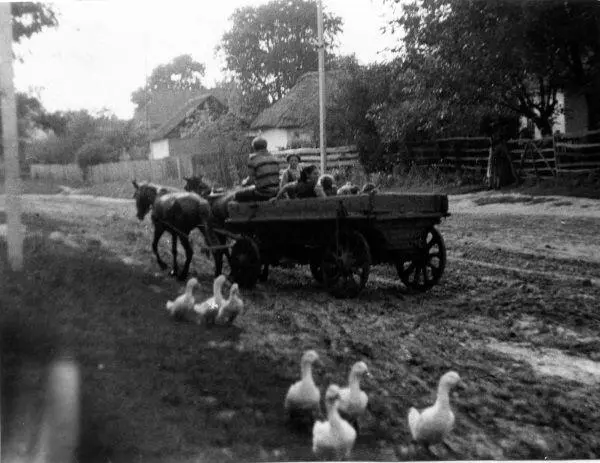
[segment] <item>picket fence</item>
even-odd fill
[[[142,160],[100,164],[88,168],[87,180],[95,184],[117,181],[137,179],[158,182],[169,179],[182,179],[186,177],[200,174],[207,179],[219,185],[229,187],[240,182],[246,175],[247,152],[236,155],[221,155],[217,153],[200,154],[184,154],[156,160]],[[77,164],[58,165],[50,164],[32,164],[30,174],[33,179],[43,179],[68,182],[81,182],[84,178],[83,173]],[[358,152],[355,146],[327,148],[327,167],[333,169],[351,166],[358,164]],[[286,159],[288,155],[295,154],[299,156],[302,164],[320,164],[320,150],[316,148],[300,148],[298,149],[277,151],[273,153],[280,162],[280,168],[284,169],[287,165]]]

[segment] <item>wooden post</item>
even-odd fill
[[[327,166],[326,157],[326,144],[325,121],[326,114],[325,109],[325,82],[324,59],[325,44],[323,38],[323,17],[322,0],[318,0],[318,59],[319,81],[319,105],[320,127],[320,152],[321,174],[325,174]]]
[[[18,146],[18,137],[16,105],[13,80],[12,47],[13,38],[12,33],[11,10],[11,3],[0,3],[0,104],[1,108],[5,171],[7,230],[8,258],[10,266],[13,271],[21,271],[23,267],[23,237],[24,233],[21,222],[21,186]]]
[[[182,180],[182,173],[181,158],[180,156],[176,156],[177,172],[179,182],[180,181]]]

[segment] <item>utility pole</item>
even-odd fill
[[[323,15],[322,0],[318,0],[318,15],[317,19],[318,31],[318,61],[319,83],[319,97],[320,141],[321,174],[325,174],[327,165],[326,154],[326,144],[325,121],[326,116],[325,105],[325,78],[324,63],[325,59],[324,55],[325,51],[325,46],[323,38]]]
[[[5,171],[6,212],[7,216],[7,236],[8,258],[10,266],[13,271],[21,271],[23,267],[23,237],[24,233],[21,222],[21,184],[18,146],[19,142],[18,137],[15,94],[13,80],[13,65],[12,44],[13,40],[11,14],[11,3],[0,3],[0,100],[2,123],[2,137]]]

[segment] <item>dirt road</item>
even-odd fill
[[[367,436],[354,455],[369,460],[407,458],[406,410],[413,405],[421,407],[432,402],[436,379],[449,368],[458,371],[469,386],[452,399],[457,413],[457,428],[447,441],[451,450],[440,450],[440,458],[520,458],[596,458],[600,456],[600,399],[595,392],[600,379],[600,201],[579,198],[500,195],[488,192],[450,197],[451,216],[440,227],[449,252],[448,268],[441,284],[423,295],[405,293],[391,268],[377,267],[359,300],[332,300],[311,278],[307,269],[274,269],[268,282],[243,295],[252,309],[243,319],[244,332],[237,348],[258,351],[275,359],[296,359],[299,350],[310,345],[319,345],[336,370],[319,379],[324,383],[345,371],[349,359],[366,358],[376,378],[367,386],[373,401],[372,415],[365,427]],[[75,245],[87,250],[92,245],[106,250],[106,256],[122,260],[143,274],[158,275],[157,268],[150,250],[151,233],[147,219],[141,224],[135,219],[133,201],[90,197],[25,195],[22,209],[35,217],[61,219],[57,226]],[[268,423],[278,399],[271,403],[265,398],[265,433],[260,445],[274,448],[278,429]],[[193,264],[203,285],[210,287],[211,266],[197,253]],[[285,447],[258,459],[304,459],[304,455]],[[152,438],[139,434],[135,443],[141,451],[155,447]],[[265,387],[276,379],[256,378],[244,389]],[[174,286],[163,275],[158,292]],[[161,251],[167,256],[170,248],[165,241]],[[0,195],[0,212],[5,203]]]

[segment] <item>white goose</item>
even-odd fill
[[[321,459],[326,458],[340,460],[349,458],[356,439],[357,434],[355,430],[347,421],[342,418],[338,412],[338,408],[340,396],[340,389],[337,385],[333,384],[328,387],[325,396],[325,400],[327,412],[327,421],[316,421],[313,427],[313,453]]]
[[[303,355],[301,359],[301,380],[296,382],[290,386],[284,401],[284,407],[287,417],[292,422],[299,424],[312,425],[315,419],[320,413],[320,392],[315,383],[312,374],[312,364],[320,361],[318,353],[314,350],[308,350]]]
[[[349,420],[356,429],[358,428],[358,418],[365,413],[368,403],[368,397],[365,391],[361,390],[360,383],[362,377],[371,375],[365,362],[359,361],[353,365],[349,374],[348,387],[339,389],[340,399],[338,409],[341,415],[345,418]]]
[[[408,417],[408,423],[413,439],[428,446],[442,442],[445,437],[453,428],[455,420],[454,414],[450,406],[449,397],[449,390],[461,382],[460,376],[455,371],[451,371],[444,374],[441,378],[439,382],[436,401],[434,405],[425,409],[420,412],[413,407],[409,410]]]
[[[167,311],[169,312],[171,316],[177,316],[182,315],[183,312],[193,310],[195,299],[193,292],[194,290],[199,284],[196,278],[190,278],[186,284],[185,292],[173,301],[167,301],[166,306]]]
[[[228,299],[223,301],[219,307],[216,319],[216,323],[224,323],[231,325],[237,316],[243,313],[244,304],[240,296],[238,283],[234,283],[230,289],[230,294]]]
[[[213,281],[213,296],[200,303],[194,305],[193,309],[195,313],[197,323],[200,324],[204,323],[209,324],[214,324],[215,321],[220,309],[225,302],[222,293],[222,288],[226,280],[225,275],[220,275]]]

